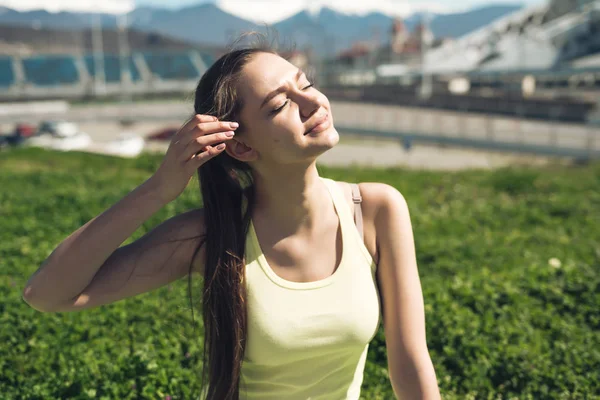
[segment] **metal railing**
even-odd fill
[[[351,102],[332,101],[331,106],[334,125],[340,134],[351,133],[366,137],[396,138],[408,147],[413,143],[434,144],[546,155],[574,157],[581,159],[600,159],[600,126],[577,124],[548,120],[526,120],[521,118],[421,108]],[[112,123],[124,120],[143,122],[183,123],[193,112],[191,104],[179,102],[173,103],[128,103],[126,107],[121,104],[89,105],[65,108],[63,102],[49,104],[44,110],[43,104],[34,104],[35,108],[13,106],[0,108],[0,115],[4,123],[19,122],[37,123],[46,120],[59,119],[84,123]]]
[[[333,102],[332,106],[335,126],[338,131],[366,136],[392,138],[397,138],[408,148],[413,143],[435,144],[544,155],[574,157],[580,159],[600,159],[600,127],[582,124],[573,124],[554,121],[534,121],[501,116],[463,113],[417,108],[345,102]]]

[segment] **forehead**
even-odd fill
[[[254,55],[250,61],[244,67],[241,74],[239,90],[241,95],[246,99],[261,100],[270,92],[276,89],[289,79],[293,79],[299,69],[283,58],[277,55],[269,53],[259,53]]]

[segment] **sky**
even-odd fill
[[[514,4],[535,5],[544,3],[548,0],[284,0],[171,0],[167,2],[163,0],[15,0],[0,0],[0,6],[4,6],[19,10],[26,10],[43,8],[52,12],[63,11],[91,11],[115,13],[120,13],[129,11],[135,7],[144,6],[167,7],[173,9],[204,3],[208,1],[216,2],[222,9],[230,13],[253,21],[271,23],[288,17],[305,8],[316,10],[325,5],[345,13],[362,14],[372,11],[379,11],[390,15],[405,16],[417,11],[443,12],[444,13],[464,11],[476,7],[493,4]]]

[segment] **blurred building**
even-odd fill
[[[423,48],[424,44],[430,46],[437,46],[446,41],[446,38],[436,40],[432,32],[423,22],[416,25],[412,32],[407,27],[401,18],[395,18],[389,33],[389,37],[385,44],[379,47],[376,43],[370,42],[355,42],[352,47],[339,53],[334,60],[335,65],[359,68],[371,67],[382,64],[391,63],[399,63],[410,66],[417,66],[421,64]]]
[[[580,58],[600,52],[600,0],[552,0],[546,4],[527,8],[497,20],[491,24],[464,36],[451,43],[445,44],[428,52],[425,61],[425,71],[432,73],[439,73],[461,71],[497,71],[535,69],[539,70],[570,67]]]
[[[352,47],[341,52],[337,55],[334,61],[334,65],[338,65],[342,66],[360,68],[366,67],[372,64],[372,58],[375,49],[373,45],[367,42],[354,42]]]
[[[0,55],[10,55],[27,56],[37,54],[81,54],[95,51],[93,43],[93,32],[90,28],[77,31],[45,28],[33,28],[28,26],[8,25],[0,25]],[[127,29],[126,34],[128,46],[135,51],[150,51],[163,50],[174,51],[178,50],[183,51],[195,49],[214,52],[223,50],[216,46],[212,46],[192,44],[178,39],[150,32],[144,32],[133,29]],[[101,30],[102,38],[102,52],[115,54],[119,52],[119,32],[115,29],[106,29]]]
[[[2,25],[0,31],[0,100],[59,98],[84,98],[88,96],[175,92],[190,91],[204,72],[225,49],[219,47],[193,44],[158,34],[129,30],[121,33],[114,29],[103,29],[100,46],[94,45],[93,32],[89,29],[75,31]]]
[[[215,60],[215,54],[195,49],[184,51],[157,50],[153,51],[132,51],[127,54],[104,53],[100,59],[94,53],[72,54],[45,54],[0,56],[0,100],[36,99],[49,98],[83,98],[93,96],[112,95],[181,92],[190,92],[195,86],[199,78]]]
[[[384,65],[386,71],[396,70],[400,75],[408,72],[438,74],[461,72],[487,72],[525,70],[546,70],[583,67],[600,67],[600,0],[552,0],[544,4],[525,8],[498,19],[492,23],[457,39],[435,38],[425,22],[421,22],[411,32],[400,18],[395,19],[389,32],[389,40],[382,47],[368,42],[356,43],[350,48],[338,54],[333,63],[334,67],[366,69]],[[347,74],[357,74],[351,70]]]

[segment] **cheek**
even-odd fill
[[[279,118],[272,119],[269,129],[269,135],[273,143],[293,142],[297,141],[298,133],[303,130],[303,126],[298,115],[290,108],[287,113],[280,115]]]
[[[295,113],[288,108],[288,112],[271,119],[262,121],[253,125],[252,129],[255,134],[253,141],[257,149],[264,151],[268,151],[276,150],[281,151],[282,147],[297,146],[304,128],[299,116],[292,114]]]
[[[253,144],[258,150],[263,152],[265,151],[270,152],[276,148],[281,146],[285,139],[285,126],[283,126],[279,123],[273,120],[267,121],[257,124],[253,128],[253,134],[255,134],[253,138]]]

